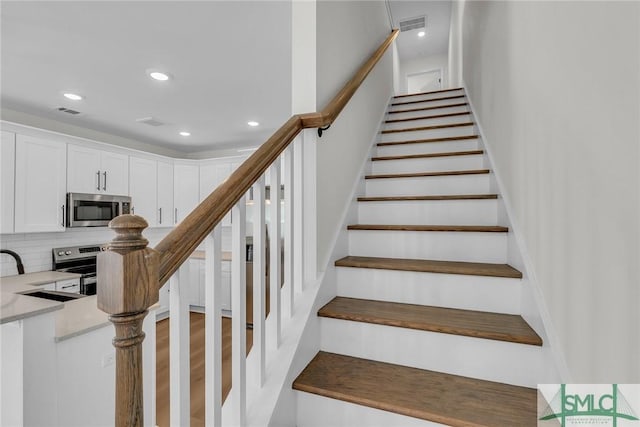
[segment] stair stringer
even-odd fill
[[[554,375],[557,379],[557,383],[571,383],[569,370],[556,333],[533,268],[533,264],[526,248],[520,226],[514,220],[512,204],[508,195],[501,190],[504,188],[501,172],[496,166],[494,159],[492,147],[484,132],[478,117],[469,91],[463,80],[462,85],[465,91],[469,109],[478,135],[478,148],[484,150],[485,167],[491,168],[492,172],[490,179],[490,190],[499,195],[498,216],[499,223],[509,228],[507,235],[507,260],[509,264],[522,272],[520,310],[521,315],[543,339],[543,356],[547,362],[546,366],[553,366],[555,370]]]
[[[296,378],[320,350],[321,338],[321,319],[317,316],[317,312],[332,299],[337,296],[337,270],[334,264],[339,259],[349,254],[349,237],[347,225],[358,221],[358,207],[357,196],[365,193],[365,181],[364,176],[371,173],[371,158],[376,151],[376,145],[379,141],[381,130],[388,115],[390,98],[371,139],[369,148],[362,160],[358,174],[352,184],[349,202],[345,207],[341,215],[341,221],[334,233],[331,246],[333,248],[325,266],[315,283],[307,286],[313,286],[313,295],[307,295],[309,302],[305,301],[301,306],[305,313],[304,319],[298,318],[298,314],[293,315],[297,322],[304,322],[303,326],[299,324],[295,327],[300,330],[287,372],[279,390],[271,389],[270,393],[278,393],[278,397],[268,422],[269,426],[279,427],[296,425],[297,404],[297,393],[292,386]],[[257,421],[265,419],[264,417],[250,418],[248,422],[253,420]],[[248,423],[257,426],[266,424]],[[311,290],[305,290],[305,294],[311,293]],[[286,339],[283,335],[283,346]],[[248,359],[252,356],[250,352]]]

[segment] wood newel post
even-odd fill
[[[142,232],[148,225],[144,218],[133,215],[120,215],[108,224],[118,235],[108,244],[108,250],[98,255],[97,264],[98,284],[98,308],[110,315],[109,320],[114,324],[116,333],[113,344],[116,349],[116,389],[115,426],[120,427],[143,426],[142,342],[145,336],[142,330],[143,321],[149,307],[158,301],[159,291],[159,255],[157,251],[147,247],[149,241],[142,236]]]

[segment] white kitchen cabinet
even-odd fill
[[[197,164],[174,164],[174,224],[180,222],[199,204],[199,168]]]
[[[80,293],[80,279],[71,279],[69,280],[59,281],[54,284],[54,290],[59,291],[73,293]],[[52,288],[47,288],[45,289],[49,290]]]
[[[147,221],[150,227],[155,227],[157,224],[157,161],[130,156],[129,165],[129,194],[131,198],[132,213],[136,215],[141,216]]]
[[[74,145],[68,145],[68,162],[69,168],[67,180],[67,187],[69,192],[75,192],[97,194],[128,195],[128,156],[122,154]]]
[[[204,164],[200,166],[200,201],[203,201],[207,197],[230,175],[232,170],[230,162],[217,162],[215,163]],[[231,226],[231,213],[228,213],[223,219],[221,223],[222,226]]]
[[[222,293],[222,298],[221,305],[223,310],[231,311],[231,261],[223,261],[221,269]]]
[[[66,188],[66,144],[23,135],[16,135],[15,193],[15,232],[19,233],[32,232],[41,232],[64,231]]]
[[[172,164],[159,161],[157,164],[157,200],[158,214],[157,225],[160,227],[169,227],[175,225],[174,196],[174,167]]]
[[[0,234],[14,233],[14,211],[15,179],[15,134],[10,132],[2,131],[0,145],[0,200],[2,201],[0,205]]]

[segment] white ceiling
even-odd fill
[[[412,30],[400,33],[397,40],[398,52],[401,61],[408,61],[420,57],[448,53],[451,1],[425,1],[403,0],[390,0],[391,12],[395,28],[400,28],[399,22],[406,19],[426,15],[426,35],[420,39],[417,35],[420,30]]]
[[[62,2],[3,1],[1,13],[1,97],[2,107],[184,152],[251,146],[261,143],[290,116],[291,98],[290,3],[285,1],[136,1],[120,2],[76,1]],[[150,68],[166,70],[175,78],[165,83],[152,80],[145,73]],[[158,127],[136,123],[136,119],[151,116],[166,124]],[[85,100],[77,102],[66,100],[62,95],[63,90],[85,95]],[[81,115],[73,116],[54,110],[61,106],[81,111]],[[251,128],[246,124],[250,120],[261,122],[259,127]],[[178,136],[180,130],[191,131],[191,137]]]

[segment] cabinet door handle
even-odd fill
[[[103,172],[104,180],[103,186],[103,190],[106,191],[107,187],[107,172],[105,172],[107,171]]]
[[[66,289],[78,286],[77,284],[69,284],[71,285],[62,286],[61,289]]]
[[[135,207],[131,207],[131,214],[135,214]]]
[[[61,206],[62,216],[62,224],[61,222],[62,227],[65,227],[65,205],[63,205]]]
[[[178,210],[178,208],[175,208],[174,217],[174,224],[177,224]]]
[[[96,174],[97,176],[97,190],[101,190],[100,189],[101,184],[100,186],[101,179],[100,176],[101,175],[99,169]]]
[[[162,208],[159,208],[159,224],[162,224]]]

